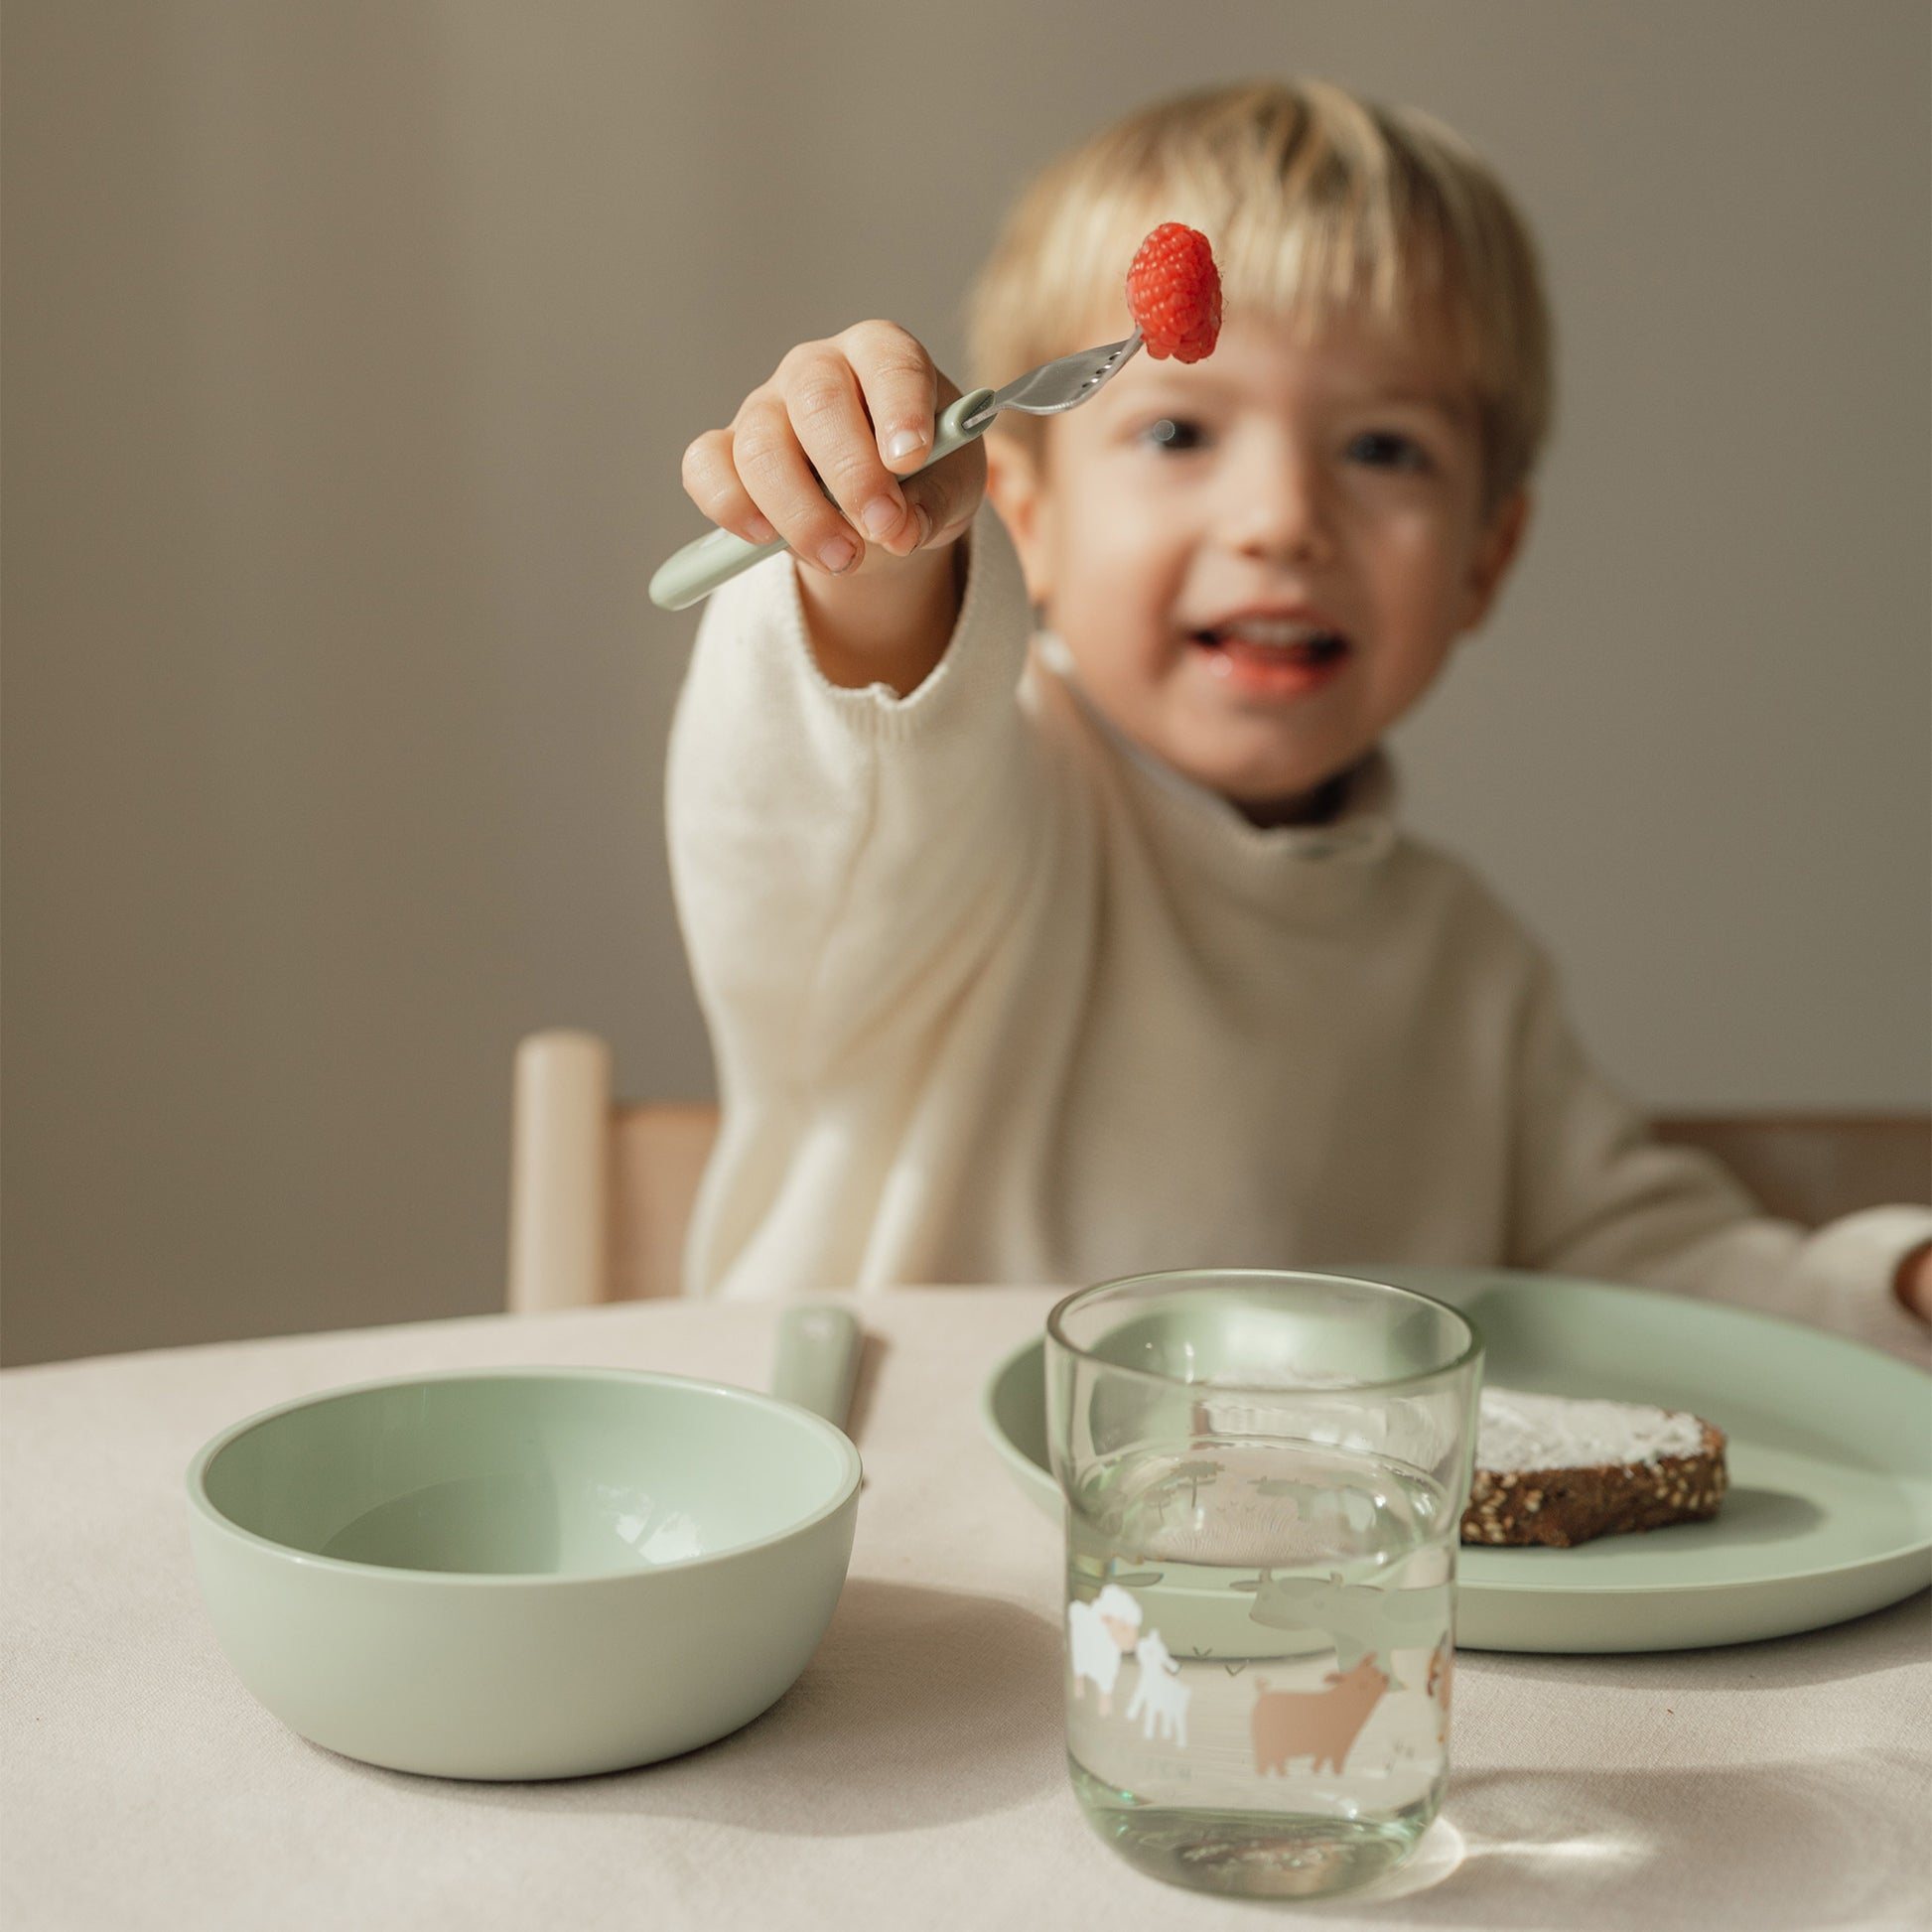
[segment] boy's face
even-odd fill
[[[1139,355],[1088,404],[1050,421],[1044,479],[1006,443],[992,445],[990,490],[1024,561],[1031,593],[1071,654],[1083,688],[1106,717],[1142,747],[1266,824],[1310,816],[1324,783],[1352,767],[1429,689],[1458,636],[1482,621],[1513,555],[1528,509],[1520,493],[1485,515],[1475,399],[1440,337],[1337,326],[1303,342],[1276,321],[1230,319],[1210,358],[1190,366]]]

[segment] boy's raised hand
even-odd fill
[[[700,434],[684,452],[681,482],[697,507],[716,523],[755,545],[784,539],[802,566],[799,583],[820,666],[835,684],[887,682],[908,692],[938,663],[956,614],[958,596],[950,547],[970,525],[985,492],[986,457],[978,439],[907,483],[931,450],[936,413],[960,394],[913,336],[889,321],[870,321],[788,350],[771,377],[745,397],[729,427]]]

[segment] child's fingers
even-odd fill
[[[969,520],[983,489],[984,463],[975,450],[919,476],[916,487],[902,489],[894,469],[916,473],[930,454],[937,407],[957,395],[915,339],[890,322],[858,324],[833,341],[803,344],[787,353],[770,379],[747,397],[730,427],[698,436],[685,452],[682,475],[686,492],[712,521],[753,543],[782,539],[800,559],[838,575],[861,561],[868,541],[897,556],[905,556],[943,526],[949,538]]]
[[[773,541],[777,533],[746,489],[732,460],[733,433],[729,430],[711,430],[699,436],[686,448],[681,465],[681,484],[701,512],[718,525],[749,542],[762,546]]]
[[[927,460],[932,444],[940,375],[918,339],[892,322],[874,321],[853,326],[837,338],[858,379],[882,463],[899,477],[916,470]]]
[[[896,479],[883,465],[856,369],[839,342],[807,344],[787,353],[772,384],[783,392],[791,426],[828,492],[850,522],[868,540],[901,552],[918,541],[918,521],[908,513]]]
[[[874,321],[853,326],[837,339],[857,379],[877,453],[889,476],[902,479],[918,471],[930,458],[942,376],[917,339],[892,322]],[[902,485],[894,490],[889,483],[870,497],[859,517],[874,542],[895,556],[905,556],[929,538],[934,525],[923,492]],[[900,512],[897,524],[887,521],[887,507],[896,503]],[[869,478],[858,485],[861,491],[870,486]]]
[[[860,383],[881,458],[899,478],[899,495],[909,510],[901,530],[883,539],[883,548],[902,556],[921,544],[942,544],[954,540],[970,525],[985,493],[986,459],[977,441],[927,470],[938,411],[958,399],[960,391],[944,376],[915,338],[892,322],[876,321],[853,326],[837,339]]]
[[[794,425],[792,406],[782,391],[780,375],[746,399],[731,429],[731,459],[739,481],[759,509],[800,559],[837,574],[849,568],[863,555],[863,546],[834,503],[829,502]]]

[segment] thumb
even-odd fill
[[[976,436],[967,445],[901,482],[899,489],[909,509],[924,517],[925,529],[919,548],[931,548],[953,542],[969,528],[987,491],[987,460],[982,438]],[[941,375],[939,404],[942,410],[958,398],[960,391]]]

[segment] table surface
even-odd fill
[[[11,1932],[196,1932],[640,1926],[1170,1928],[1256,1927],[1263,1911],[1364,1927],[1562,1928],[1562,1932],[1920,1927],[1932,1921],[1926,1842],[1932,1664],[1928,1593],[1824,1632],[1725,1649],[1606,1657],[1467,1655],[1457,1663],[1450,1799],[1413,1865],[1386,1891],[1320,1905],[1260,1907],[1183,1894],[1134,1872],[1089,1834],[1067,1786],[1060,1729],[1059,1533],[1018,1490],[980,1432],[976,1396],[989,1366],[1038,1325],[1051,1297],[1028,1290],[919,1290],[863,1298],[869,1347],[852,1424],[868,1470],[850,1578],[833,1624],[807,1672],[771,1712],[732,1737],[682,1758],[617,1775],[546,1784],[479,1785],[381,1771],[311,1746],[253,1703],[219,1653],[190,1567],[182,1473],[200,1444],[244,1414],[315,1391],[391,1374],[512,1363],[626,1365],[763,1385],[780,1305],[645,1303],[543,1316],[498,1316],[174,1350],[8,1371],[0,1380],[5,1511],[1,1918]]]

